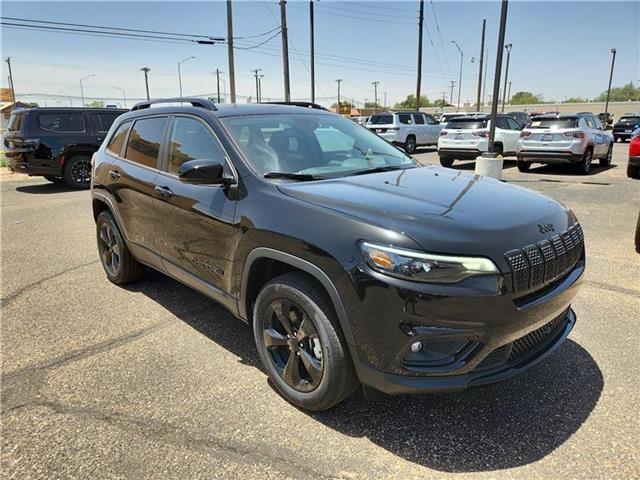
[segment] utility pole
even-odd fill
[[[510,43],[504,46],[507,51],[507,56],[505,76],[504,82],[502,102],[502,112],[504,112],[505,108],[506,99],[507,91],[507,84],[509,68],[510,58],[510,53],[512,48],[512,44]]]
[[[454,80],[451,80],[450,83],[450,102],[449,102],[452,106],[453,104],[453,90],[456,83]]]
[[[235,72],[234,62],[233,31],[232,0],[227,0],[226,4],[227,22],[227,33],[228,55],[229,83],[231,103],[236,104]]]
[[[148,77],[148,73],[150,70],[150,68],[148,67],[144,67],[140,69],[140,70],[144,72],[145,78],[146,95],[148,102],[150,99],[149,90]]]
[[[375,81],[371,83],[374,87],[374,113],[378,103],[377,88],[377,87],[380,82],[379,81]]]
[[[481,97],[482,83],[482,78],[484,62],[484,51],[486,23],[486,19],[483,19],[481,39],[481,48],[479,68],[478,85],[477,94],[476,111],[479,112],[480,110]]]
[[[460,107],[461,93],[462,67],[463,69],[463,52],[456,41],[452,41],[452,42],[456,47],[458,50],[460,54],[460,68],[458,86],[458,100],[457,105],[456,112],[458,112]]]
[[[511,89],[512,81],[509,81],[508,84],[508,90],[507,99],[507,103],[510,104],[511,93]]]
[[[80,79],[81,99],[81,107],[84,107],[84,98],[83,81],[89,78],[97,76],[94,74],[90,74],[86,76],[81,78]]]
[[[257,69],[251,70],[251,71],[254,75],[255,80],[256,96],[256,100],[257,104],[260,100],[259,95],[259,73],[263,70],[255,68]]]
[[[508,8],[508,0],[502,0],[498,42],[497,47],[496,63],[493,89],[491,115],[490,120],[489,145],[489,156],[495,156],[494,149],[495,131],[498,105],[502,62],[503,58],[504,42]]]
[[[484,109],[485,102],[486,88],[487,74],[489,69],[488,66],[488,51],[486,48],[485,55],[487,59],[487,65],[485,65],[485,68],[482,91],[482,103]]]
[[[290,89],[289,66],[288,43],[288,35],[286,19],[286,0],[280,0],[279,3],[280,7],[281,21],[282,49],[283,59],[284,81],[284,97],[285,102],[290,102]]]
[[[386,112],[387,98],[387,92],[384,92],[384,103],[383,108]]]
[[[11,89],[12,99],[12,103],[16,104],[15,90],[12,73],[11,66],[11,57],[6,57],[6,62],[8,66],[9,76],[9,80]]]
[[[220,90],[220,73],[224,73],[217,69],[216,70],[215,74],[216,72],[217,86],[217,103],[221,103]]]
[[[420,111],[419,110],[420,106],[421,90],[422,66],[422,58],[423,36],[424,12],[424,0],[420,0],[419,19],[418,44],[417,76],[416,97],[416,110]]]
[[[315,101],[315,51],[314,28],[314,5],[313,0],[310,0],[309,4],[310,24],[310,63],[311,85],[311,102],[314,103]]]
[[[445,100],[446,93],[444,90],[442,93],[442,111],[444,114],[444,110],[446,103],[446,98]]]
[[[259,102],[263,101],[262,100],[262,95],[261,82],[263,77],[264,79],[264,74],[260,74],[258,78],[258,90]]]
[[[337,84],[337,113],[340,114],[340,88],[342,80],[343,79],[338,79],[336,80]]]
[[[610,71],[610,75],[605,106],[605,110],[604,114],[605,122],[608,122],[608,108],[610,97],[610,93],[614,68],[616,54],[616,50],[617,49],[613,48],[611,49],[612,57]]]

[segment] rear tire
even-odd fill
[[[632,166],[633,165],[627,165],[627,176],[630,178],[636,179],[640,179],[640,168]]]
[[[577,165],[578,173],[585,175],[589,174],[591,168],[592,158],[593,154],[591,149],[589,148],[585,150],[585,151],[581,160]]]
[[[455,160],[454,158],[450,157],[440,157],[440,162],[443,167],[445,167],[450,168],[453,164]]]
[[[87,189],[90,187],[91,173],[91,160],[90,156],[78,155],[70,158],[65,162],[63,177],[65,183],[72,188],[77,189]]]
[[[406,153],[410,154],[410,155],[415,153],[417,148],[416,140],[415,136],[412,135],[408,135],[406,139],[403,147]]]
[[[613,144],[612,143],[609,147],[608,151],[606,156],[599,159],[599,165],[602,167],[607,167],[611,165]]]
[[[58,177],[50,175],[44,175],[44,178],[49,181],[55,184],[63,184],[66,182],[65,181],[62,177]]]
[[[138,279],[144,271],[144,267],[132,256],[125,243],[122,235],[111,213],[107,211],[103,211],[98,216],[96,223],[96,229],[98,249],[102,265],[108,279],[115,284],[120,285],[132,282]]]
[[[348,350],[333,309],[324,292],[303,273],[288,273],[273,279],[266,284],[257,297],[253,313],[253,326],[256,346],[263,365],[275,389],[287,400],[298,407],[312,411],[327,410],[349,397],[359,385]]]
[[[529,171],[531,166],[531,162],[524,161],[518,160],[517,163],[517,167],[520,172],[527,172]]]

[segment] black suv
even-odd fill
[[[42,176],[53,182],[64,182],[74,188],[90,188],[91,156],[99,147],[112,124],[117,117],[128,110],[86,108],[34,108],[16,110],[11,113],[4,141],[7,165],[12,171],[37,176]]]
[[[617,142],[619,140],[625,142],[631,139],[634,131],[640,127],[640,114],[636,115],[624,115],[614,124],[612,133],[614,137],[614,142]]]
[[[242,320],[252,324],[259,356],[276,389],[293,404],[309,410],[325,410],[349,396],[360,384],[391,394],[456,391],[509,378],[541,360],[565,339],[577,319],[569,306],[579,287],[585,266],[584,235],[572,211],[538,193],[490,179],[436,166],[421,167],[405,153],[354,122],[320,109],[283,105],[218,105],[199,99],[181,99],[190,105],[160,106],[158,101],[140,103],[116,121],[93,160],[92,195],[99,253],[106,275],[116,285],[134,281],[148,265],[213,298]]]

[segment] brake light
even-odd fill
[[[486,130],[477,130],[472,132],[472,135],[475,136],[484,138],[488,138],[489,136],[489,132]]]
[[[443,130],[440,132],[440,136],[445,136],[449,133],[448,132]]]
[[[572,130],[574,131],[570,131],[564,132],[565,137],[574,138],[584,138],[585,136],[584,132],[580,130]]]
[[[525,138],[531,136],[532,132],[528,131],[521,131],[520,136],[521,138]]]

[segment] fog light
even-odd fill
[[[418,341],[411,344],[411,351],[414,352],[419,352],[422,348],[422,342]]]

